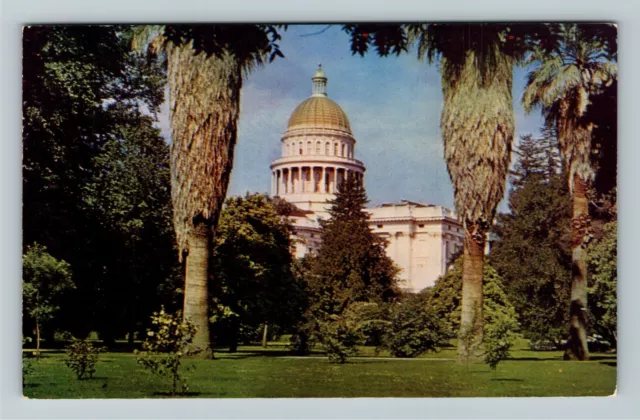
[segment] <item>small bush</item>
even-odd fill
[[[407,296],[404,301],[395,304],[392,308],[391,321],[386,339],[386,346],[393,356],[413,358],[428,351],[435,351],[447,341],[447,332],[441,320],[435,312],[427,308],[418,296]]]
[[[83,379],[92,378],[96,370],[96,366],[98,359],[98,355],[103,349],[95,347],[90,343],[84,340],[78,340],[67,346],[67,356],[65,363],[68,367],[74,371],[78,379]]]
[[[319,323],[319,338],[325,349],[330,363],[335,363],[342,364],[346,362],[348,357],[354,356],[358,353],[356,346],[361,339],[360,335],[349,325],[334,315],[330,320]]]
[[[188,347],[192,342],[197,329],[190,321],[183,321],[180,311],[174,315],[165,312],[163,307],[160,312],[155,312],[152,317],[152,327],[147,330],[147,337],[142,346],[143,352],[136,351],[138,363],[155,374],[167,377],[172,381],[172,395],[176,395],[177,385],[180,384],[182,393],[188,392],[188,385],[185,378],[180,373],[183,356],[197,353],[197,351],[189,351]]]
[[[500,362],[509,357],[511,348],[515,340],[515,331],[518,327],[517,321],[507,316],[501,315],[495,315],[490,323],[485,325],[483,346],[484,344],[485,354],[484,361],[489,365],[491,369],[495,370]]]
[[[360,338],[359,345],[375,346],[377,353],[383,345],[385,335],[389,326],[388,314],[386,310],[386,305],[372,302],[357,302],[350,305],[346,310],[344,316],[348,324],[354,327]]]

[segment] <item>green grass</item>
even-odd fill
[[[187,375],[190,388],[189,397],[210,398],[241,397],[250,398],[275,397],[465,397],[532,396],[605,396],[614,393],[616,381],[616,356],[609,354],[594,354],[591,361],[585,362],[562,361],[562,352],[531,352],[520,345],[512,354],[512,359],[502,362],[494,372],[483,364],[466,366],[449,359],[455,359],[455,348],[449,348],[437,353],[430,353],[417,360],[389,360],[372,357],[355,359],[344,365],[330,365],[325,358],[290,358],[280,345],[266,350],[259,347],[241,347],[239,352],[232,354],[221,352],[216,354],[217,360],[187,360],[186,364],[194,364],[197,369]],[[63,362],[64,353],[46,351],[39,362],[33,361],[34,372],[28,376],[23,395],[32,398],[133,398],[166,397],[171,387],[169,382],[142,369],[137,363],[134,355],[126,353],[108,353],[101,355],[94,380],[78,380]],[[361,355],[373,355],[373,348],[362,348]]]

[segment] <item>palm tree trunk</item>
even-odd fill
[[[567,359],[588,360],[589,356],[587,342],[587,254],[585,247],[585,235],[589,228],[590,220],[588,208],[588,201],[586,195],[586,183],[577,173],[574,177],[573,206],[572,233],[572,275],[570,317],[570,336],[564,357]]]
[[[192,348],[200,350],[199,357],[212,358],[213,354],[209,331],[208,296],[208,275],[209,255],[211,251],[211,229],[203,222],[199,222],[189,235],[189,252],[186,258],[186,265],[184,299],[184,312],[183,316],[185,320],[189,319],[196,327],[197,331],[192,343]]]
[[[469,225],[466,231],[464,248],[462,282],[462,302],[459,344],[458,349],[459,362],[465,362],[476,359],[479,355],[479,351],[483,338],[483,280],[484,236],[472,234],[473,228]]]

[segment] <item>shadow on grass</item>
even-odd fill
[[[492,378],[491,381],[508,382],[524,382],[524,380],[523,379],[515,378]]]
[[[171,392],[155,392],[151,395],[159,397],[177,398],[186,397],[196,397],[200,395],[202,394],[199,392],[188,392],[172,394]]]
[[[617,361],[613,361],[615,362],[600,362],[600,364],[601,364],[616,368],[617,366]]]

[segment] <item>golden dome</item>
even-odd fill
[[[344,111],[333,101],[325,96],[312,96],[303,102],[295,109],[288,122],[288,130],[295,128],[331,128],[351,132],[350,124]]]

